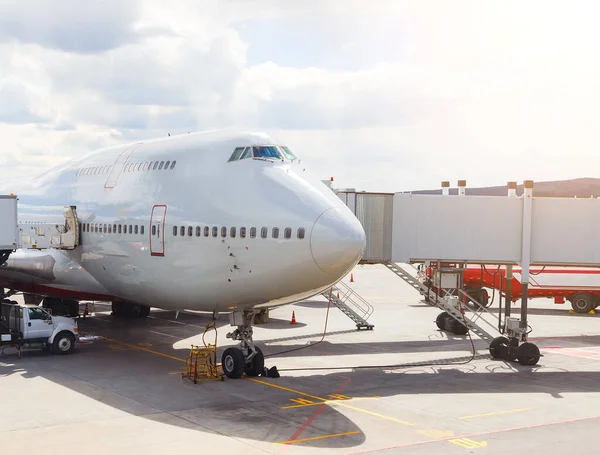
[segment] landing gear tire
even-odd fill
[[[245,364],[244,370],[245,374],[250,377],[255,377],[260,375],[264,370],[264,355],[260,349],[256,345],[255,347],[256,351],[255,355],[250,362]]]
[[[594,298],[591,294],[583,293],[579,293],[574,295],[571,299],[571,303],[573,310],[577,313],[583,314],[588,313],[594,308],[595,303]]]
[[[244,372],[245,367],[246,363],[244,354],[241,349],[235,347],[225,349],[222,355],[222,368],[224,373],[228,378],[235,379],[240,378]]]
[[[71,333],[67,332],[61,332],[57,334],[53,341],[52,348],[53,353],[63,355],[72,353],[75,347],[75,338]]]
[[[509,345],[509,339],[505,337],[498,337],[493,339],[489,346],[489,351],[492,358],[496,359],[501,358],[505,358],[508,345]]]
[[[137,309],[136,307],[136,316],[140,318],[144,318],[149,316],[150,314],[150,307],[148,306],[143,305],[139,305]]]
[[[540,356],[540,352],[538,347],[534,344],[529,342],[525,342],[518,347],[517,352],[517,359],[520,365],[536,365],[539,360]]]
[[[436,322],[437,327],[441,330],[446,330],[446,321],[449,316],[446,312],[441,312],[437,317],[435,322]]]

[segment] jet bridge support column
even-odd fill
[[[511,360],[517,359],[522,365],[535,365],[540,357],[539,348],[534,344],[527,341],[528,324],[527,320],[528,304],[528,291],[531,256],[532,210],[533,181],[524,181],[523,208],[522,241],[521,252],[521,284],[522,288],[521,307],[521,319],[510,317],[511,311],[511,297],[512,265],[507,266],[506,280],[507,284],[505,304],[505,321],[502,331],[506,336],[495,338],[490,345],[490,352],[493,357],[501,357]]]

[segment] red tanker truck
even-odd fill
[[[600,305],[600,268],[548,267],[530,267],[528,298],[553,298],[555,302],[561,304],[568,300],[576,313],[587,313]],[[506,267],[468,266],[463,272],[463,289],[465,293],[486,306],[491,306],[491,301],[487,288],[505,295],[507,279],[506,281]],[[521,267],[513,267],[512,292],[512,301],[515,302],[521,298]],[[431,267],[427,267],[421,277],[433,293],[438,291],[433,285],[432,277],[435,270]]]

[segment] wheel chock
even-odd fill
[[[588,314],[592,314],[592,315],[596,314],[595,310],[593,309],[591,310],[590,310]]]
[[[571,309],[571,310],[568,311],[569,314],[575,314],[575,311]]]

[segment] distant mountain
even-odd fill
[[[596,197],[600,197],[600,178],[579,178],[579,179],[544,182],[534,182],[534,196],[557,197],[588,197],[592,196]],[[466,187],[466,195],[507,196],[507,186],[503,186],[472,188]],[[441,194],[441,189],[435,190],[424,190],[412,191],[413,194]],[[523,184],[517,186],[517,195],[523,195]],[[450,194],[457,194],[457,188],[450,188]]]

